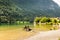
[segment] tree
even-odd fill
[[[52,21],[49,17],[48,19],[47,17],[46,22],[48,22],[48,23]]]
[[[41,19],[41,23],[46,23],[47,19],[47,17],[42,17]]]
[[[39,23],[41,19],[40,17],[36,17],[34,21],[37,23]]]

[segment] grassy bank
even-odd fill
[[[11,30],[23,28],[25,25],[30,25],[28,26],[33,27],[33,24],[14,24],[8,25],[6,24],[2,25],[4,24],[0,25],[0,31],[3,30],[9,30],[13,29]]]

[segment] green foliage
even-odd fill
[[[42,17],[41,19],[41,23],[45,23],[47,20],[47,18],[46,17]]]
[[[54,20],[54,23],[57,23],[57,20]]]
[[[35,20],[42,23],[51,24],[55,24],[59,23],[58,18],[53,18],[43,17],[39,18],[41,17],[37,17]]]
[[[60,24],[60,19],[59,22]]]
[[[46,22],[50,23],[48,22],[51,22],[51,20],[52,19],[48,18],[47,17]]]
[[[8,24],[14,23],[17,19],[18,15],[19,16],[18,12],[19,12],[17,9],[10,0],[0,0],[0,23],[10,23]],[[12,4],[11,5],[11,3],[12,3]]]
[[[41,23],[44,23],[49,22],[47,23],[51,22],[51,19],[46,17],[42,17],[41,19]]]
[[[17,6],[12,0],[0,0],[0,23],[4,22],[3,23],[5,23],[5,19],[7,20],[7,23],[11,24],[12,23],[16,22],[16,21],[29,21],[29,22],[33,22],[34,18],[31,14],[28,14],[28,13],[32,13],[32,12],[28,12],[23,9]],[[3,19],[2,17],[7,17]],[[2,20],[4,20],[3,22]],[[33,14],[33,15],[35,15]],[[2,21],[2,22],[1,21]]]
[[[37,17],[36,17],[34,21],[37,23],[39,23],[39,22],[41,18]]]

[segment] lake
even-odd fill
[[[24,30],[23,31],[23,27],[26,25],[0,25],[0,40],[20,40],[18,39],[22,40],[31,36],[32,36],[41,31],[48,31],[52,28],[55,27],[56,29],[55,30],[59,29],[58,28],[58,25],[41,25],[34,27],[33,25],[29,25],[30,27],[31,29],[32,27],[32,31],[28,31],[28,32]],[[53,30],[54,30],[54,29],[53,28]]]

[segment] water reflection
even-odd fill
[[[55,26],[55,24],[53,25],[42,24],[35,26],[41,30],[45,30],[43,31],[48,30],[56,30],[60,29],[60,24],[56,24]]]

